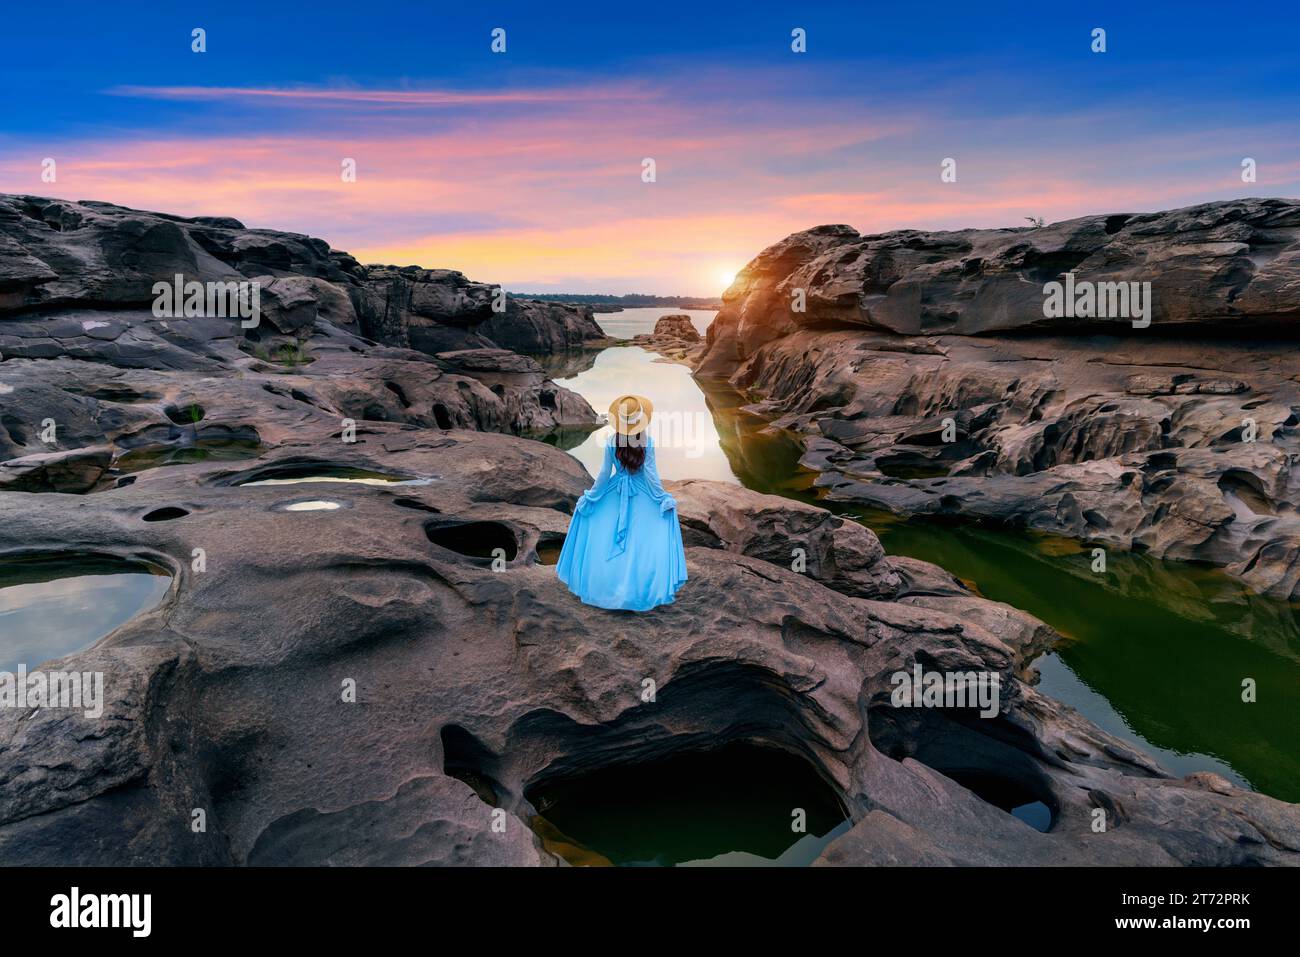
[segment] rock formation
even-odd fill
[[[886,555],[873,533],[821,509],[710,482],[674,482],[691,574],[675,603],[641,616],[583,606],[541,561],[560,544],[588,474],[572,456],[530,437],[595,421],[584,400],[555,386],[535,361],[485,342],[419,340],[428,352],[382,343],[349,327],[367,313],[368,275],[317,241],[239,229],[230,220],[180,220],[74,203],[32,214],[28,199],[6,207],[42,226],[5,222],[0,263],[10,316],[0,319],[0,567],[53,555],[146,563],[172,578],[166,597],[90,647],[41,667],[103,673],[104,711],[0,707],[0,864],[562,864],[528,795],[537,787],[615,765],[745,741],[779,748],[806,761],[834,791],[853,824],[822,853],[819,864],[1298,864],[1300,809],[1203,773],[1179,779],[1033,688],[1032,660],[1058,636],[1031,616],[973,594],[939,567]],[[188,253],[215,277],[230,266],[211,247],[260,276],[277,261],[268,316],[282,347],[247,340],[230,318],[156,318],[128,291]],[[989,718],[966,709],[893,707],[893,675],[916,668],[997,674],[1001,691]],[[1053,819],[1041,834],[997,806],[970,774],[1033,796]],[[389,484],[251,484],[361,475]],[[456,287],[427,275],[407,289]],[[85,220],[103,215],[119,226],[106,233]],[[416,344],[421,323],[393,324]],[[653,702],[641,697],[647,676],[659,686]]]
[[[908,230],[863,237],[847,226],[824,226],[794,235],[756,256],[728,291],[695,369],[699,376],[724,376],[757,398],[752,409],[803,435],[810,467],[830,498],[884,507],[898,513],[958,516],[1026,527],[1170,558],[1221,565],[1270,597],[1300,597],[1300,469],[1300,394],[1294,335],[1300,328],[1300,202],[1240,199],[1162,213],[1092,216],[1039,228],[930,233]],[[1150,283],[1150,325],[1122,316],[1046,317],[1044,286],[1071,283]]]
[[[704,342],[689,316],[682,314],[661,316],[657,321],[653,333],[634,336],[632,340],[634,344],[661,355],[665,359],[687,365],[693,365],[703,349]]]
[[[901,575],[870,533],[807,506],[703,481],[674,485],[687,529],[690,579],[674,604],[640,617],[583,606],[538,559],[539,545],[556,542],[588,477],[573,459],[543,444],[492,433],[433,431],[375,422],[356,446],[339,446],[326,416],[306,417],[299,448],[278,450],[250,463],[203,463],[154,469],[126,488],[88,497],[29,495],[0,528],[0,557],[68,550],[149,561],[175,577],[167,599],[85,652],[45,666],[104,672],[108,704],[100,719],[60,710],[0,710],[0,860],[8,864],[559,864],[529,823],[537,812],[526,795],[538,783],[742,739],[801,755],[833,787],[855,824],[823,852],[822,863],[1239,864],[1300,862],[1300,808],[1233,787],[1212,774],[1177,779],[1027,684],[1024,663],[1042,648],[1045,626],[1015,610],[974,596],[935,567],[908,560]],[[891,675],[917,665],[998,673],[1003,688],[998,716],[890,706]],[[1040,834],[951,778],[960,771],[991,774],[1041,799],[1054,816],[1051,830]],[[242,482],[342,466],[430,479],[423,485],[246,486]],[[288,512],[289,503],[323,496],[341,506],[329,512]],[[811,557],[804,574],[788,567],[793,546]],[[660,686],[655,703],[640,700],[647,675]],[[502,548],[508,560],[494,571],[487,548]],[[494,807],[507,813],[504,833],[491,829]],[[1108,814],[1105,834],[1091,830],[1097,808]],[[191,829],[193,809],[205,811],[206,831]],[[192,569],[195,548],[208,556],[205,571]]]
[[[453,273],[422,270],[377,281],[382,268],[364,268],[318,239],[263,230],[245,230],[232,220],[204,218],[188,220],[91,203],[76,204],[11,197],[0,199],[0,234],[10,255],[0,258],[0,359],[0,489],[87,491],[118,480],[144,456],[198,456],[290,444],[303,415],[327,414],[341,433],[344,420],[391,421],[429,428],[503,431],[566,442],[599,424],[584,399],[554,384],[536,360],[495,346],[485,331],[503,340],[548,348],[579,344],[590,316],[548,304],[514,303],[502,314],[478,315],[474,303],[491,289]],[[154,281],[172,282],[175,273],[202,283],[260,277],[262,310],[257,326],[245,329],[237,316],[154,316]],[[392,292],[404,283],[415,289],[401,308],[379,309],[378,290]],[[459,346],[431,354],[406,344]]]
[[[379,343],[432,353],[462,349],[499,347],[528,352],[551,352],[604,338],[589,307],[505,298],[503,313],[493,310],[497,287],[469,281],[459,271],[390,266],[363,266],[347,253],[332,249],[325,241],[299,234],[248,228],[228,217],[181,217],[129,209],[102,202],[72,202],[29,196],[0,195],[0,316],[28,311],[146,308],[154,301],[154,282],[171,282],[176,274],[197,282],[260,280],[265,284],[272,326],[283,335],[319,317]]]

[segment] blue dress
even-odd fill
[[[654,444],[648,437],[643,467],[631,474],[616,460],[613,436],[605,446],[602,466],[594,485],[578,499],[557,566],[558,576],[584,603],[608,609],[643,611],[673,601],[677,590],[688,578],[675,499],[663,488],[657,471]]]

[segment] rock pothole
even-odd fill
[[[557,565],[567,536],[560,533],[548,533],[540,535],[536,548],[536,552],[539,563],[543,565]]]
[[[135,473],[166,466],[192,464],[208,461],[232,461],[256,457],[261,451],[261,440],[256,430],[248,427],[231,428],[211,426],[197,430],[192,436],[188,431],[165,441],[133,444],[114,461],[113,468],[116,473]]]
[[[142,520],[149,523],[169,521],[184,517],[191,513],[184,508],[173,506],[167,506],[150,511],[142,516]]]
[[[0,607],[3,611],[4,628],[0,633],[0,671],[14,671],[20,664],[32,669],[43,662],[83,650],[143,612],[156,606],[168,592],[172,576],[153,565],[104,556],[70,554],[8,558],[0,562]]]
[[[513,562],[519,550],[519,541],[513,528],[505,523],[490,521],[474,521],[454,522],[431,522],[425,526],[426,535],[433,544],[463,556],[472,558],[485,565],[498,558]]]
[[[445,773],[469,785],[483,802],[493,807],[500,807],[503,788],[495,781],[495,769],[496,759],[492,752],[465,729],[458,725],[447,725],[442,729],[440,736],[443,748]]]
[[[656,865],[805,865],[811,863],[848,818],[836,795],[806,760],[787,751],[738,739],[716,749],[679,751],[656,759],[622,762],[577,775],[543,780],[526,789],[525,796],[537,811],[531,823],[547,847],[573,864]]]
[[[338,510],[344,507],[343,503],[327,500],[317,499],[313,500],[300,500],[276,506],[275,510],[290,512],[309,512]]]
[[[947,715],[932,709],[902,710],[877,706],[869,711],[869,733],[874,747],[898,761],[910,757],[965,787],[985,802],[1008,813],[1036,830],[1046,832],[1053,827],[1060,808],[1048,781],[1027,749],[1035,747],[1032,739],[1002,718],[982,718],[973,711]]]
[[[387,485],[402,484],[410,480],[406,477],[351,467],[309,466],[300,466],[273,467],[259,471],[256,477],[236,483],[244,487],[322,483],[342,483],[372,485]]]
[[[164,413],[171,422],[180,425],[195,425],[205,417],[205,410],[200,404],[191,401],[164,406]]]

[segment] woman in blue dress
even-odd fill
[[[642,396],[624,395],[610,405],[610,423],[615,431],[605,447],[602,465],[593,486],[578,499],[557,566],[558,577],[585,603],[608,609],[644,611],[672,601],[678,588],[688,579],[675,499],[663,489],[656,467],[654,442],[646,431],[653,413],[652,403]]]

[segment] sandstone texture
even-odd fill
[[[505,297],[505,311],[492,310],[497,287],[471,281],[459,272],[415,267],[364,266],[319,238],[271,230],[249,229],[226,217],[181,217],[129,209],[103,202],[73,202],[30,196],[0,195],[0,317],[29,311],[147,308],[154,301],[153,284],[179,275],[201,282],[262,280],[271,331],[286,335],[315,320],[332,322],[374,342],[432,353],[468,348],[506,348],[518,351],[548,353],[604,338],[588,307]]]
[[[539,559],[539,546],[555,542],[588,478],[576,461],[544,444],[493,433],[427,430],[375,422],[351,449],[337,448],[324,416],[303,426],[310,443],[244,463],[201,463],[153,469],[131,486],[96,495],[1,493],[0,561],[55,550],[146,560],[175,576],[165,601],[81,653],[46,666],[103,671],[108,705],[98,720],[63,710],[0,711],[0,860],[7,864],[560,864],[530,823],[537,813],[525,793],[540,782],[742,740],[784,749],[805,758],[832,786],[855,822],[821,857],[822,864],[1271,864],[1300,862],[1300,808],[1239,789],[1209,774],[1180,780],[1026,684],[1024,662],[1040,650],[1042,623],[966,592],[939,571],[908,560],[909,586],[869,532],[808,506],[708,482],[674,483],[688,538],[689,581],[673,604],[639,616],[583,606]],[[915,666],[996,671],[1004,687],[997,716],[890,706],[890,674]],[[1055,815],[1051,831],[1035,831],[948,776],[971,771],[997,775],[1036,795]],[[246,486],[238,483],[301,471],[343,465],[430,480],[417,486]],[[291,512],[284,506],[311,497],[340,504],[330,512]],[[500,571],[476,549],[500,546],[510,558]],[[802,574],[788,567],[792,546],[813,557]],[[647,675],[660,685],[656,702],[640,700]],[[1090,828],[1096,807],[1109,815],[1106,834]],[[189,827],[195,807],[206,811],[206,832]],[[190,555],[204,548],[207,569],[194,571]],[[497,808],[506,812],[504,832],[490,826]],[[342,694],[355,681],[355,704]]]
[[[538,361],[506,349],[484,319],[458,339],[422,332],[409,303],[393,313],[411,338],[392,344],[362,325],[374,276],[315,240],[241,229],[229,219],[180,220],[95,205],[8,198],[0,272],[9,302],[0,324],[0,568],[51,556],[149,564],[172,580],[164,599],[85,649],[35,668],[103,673],[106,704],[98,717],[65,708],[0,708],[0,865],[562,865],[567,859],[528,796],[536,787],[614,766],[744,741],[781,749],[806,761],[836,794],[852,825],[823,851],[818,864],[1248,865],[1300,863],[1300,809],[1203,773],[1181,779],[1033,688],[1032,660],[1059,637],[1032,616],[974,594],[939,567],[886,555],[874,533],[816,507],[708,481],[669,482],[683,526],[690,578],[673,604],[639,615],[584,606],[548,565],[590,476],[549,440],[595,423],[587,403],[546,376],[559,354]],[[187,251],[199,269],[233,269],[213,248],[260,276],[276,261],[273,324],[293,347],[269,352],[226,318],[155,319],[134,290]],[[894,708],[892,676],[915,668],[997,674],[1001,692],[991,717],[960,708]],[[1038,832],[958,780],[973,775],[1016,787],[1048,808],[1051,828]],[[398,272],[384,278],[411,293],[460,288],[434,270],[419,281]],[[362,475],[388,483],[249,484]],[[658,685],[655,701],[641,697],[646,677]]]
[[[1218,564],[1272,598],[1300,598],[1300,469],[1300,376],[1295,337],[1300,330],[1300,201],[1250,198],[1159,213],[1092,216],[1037,228],[930,233],[908,230],[863,237],[847,226],[824,226],[791,236],[755,257],[730,288],[694,370],[701,377],[724,377],[756,399],[751,409],[802,435],[811,467],[829,498],[885,508],[900,514],[957,516],[1050,532],[1172,559]],[[1080,282],[1151,283],[1150,325],[1141,329],[1123,317],[1045,318],[1044,287],[1068,274]]]
[[[704,341],[688,314],[664,315],[658,319],[653,332],[633,337],[632,342],[649,351],[656,352],[666,360],[692,366],[704,349]]]

